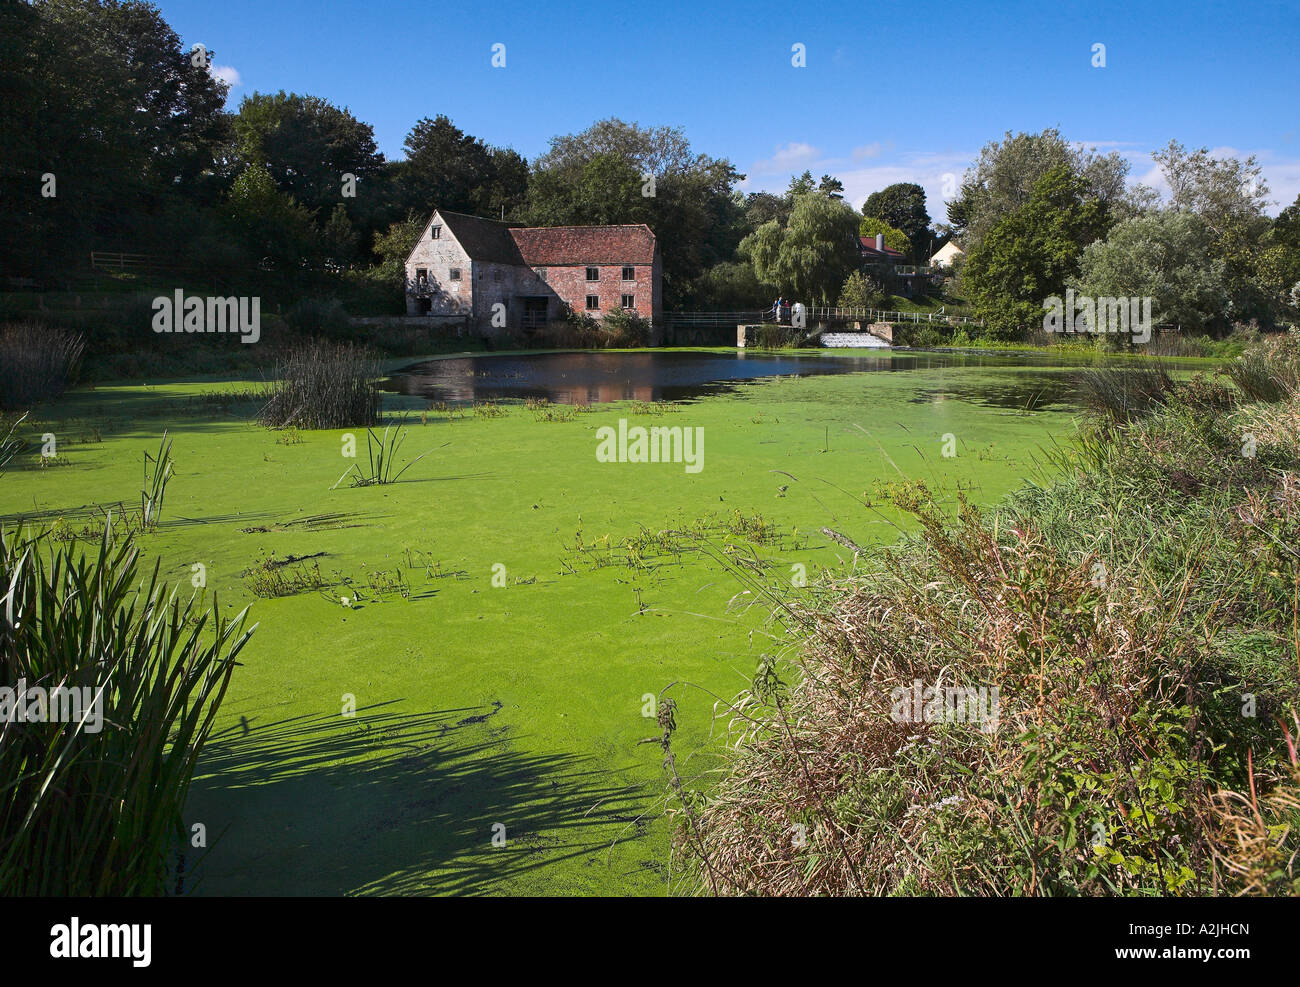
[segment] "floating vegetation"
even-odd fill
[[[633,400],[630,405],[629,412],[634,415],[644,415],[661,416],[665,414],[671,414],[680,413],[682,409],[680,403],[669,401],[649,401]]]
[[[256,595],[263,598],[285,597],[315,590],[330,584],[321,573],[318,561],[307,564],[308,560],[323,556],[323,552],[312,556],[300,557],[289,556],[278,560],[272,553],[259,560],[257,564],[241,573],[249,589]]]

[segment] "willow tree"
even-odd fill
[[[858,268],[860,261],[858,230],[860,217],[854,209],[841,200],[820,194],[805,194],[797,197],[788,222],[784,227],[776,219],[765,223],[741,242],[741,252],[753,265],[756,275],[763,283],[790,293],[798,299],[830,304],[849,274]]]

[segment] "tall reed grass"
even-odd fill
[[[6,324],[0,328],[0,410],[26,409],[38,402],[61,396],[77,379],[86,343],[82,335],[32,322]]]
[[[1300,449],[1292,434],[1300,404],[1237,406],[1239,392],[1205,376],[1176,384],[1155,371],[1138,378],[1103,371],[1095,376],[1099,417],[1075,447],[1056,454],[1050,472],[992,512],[961,504],[955,517],[914,481],[892,499],[919,522],[919,533],[887,549],[871,549],[805,591],[784,590],[733,564],[733,573],[789,633],[772,633],[779,645],[761,659],[751,688],[718,709],[727,741],[691,762],[717,756],[717,771],[669,782],[679,823],[676,849],[689,866],[681,891],[755,895],[1165,896],[1297,893],[1300,889],[1300,774],[1294,726],[1300,709]],[[896,699],[919,682],[927,687],[999,689],[999,709],[990,729],[942,716],[899,717]],[[1265,353],[1269,375],[1289,372]]]
[[[22,722],[12,714],[0,723],[0,895],[155,896],[166,891],[169,861],[184,835],[182,812],[196,762],[207,739],[239,654],[256,627],[245,627],[247,609],[232,619],[221,617],[215,597],[206,611],[195,597],[184,600],[160,582],[158,562],[146,580],[139,575],[139,551],[130,537],[115,538],[110,525],[96,551],[53,542],[47,535],[12,530],[0,536],[0,687],[82,687],[98,698],[103,717],[98,732],[90,715],[73,722]]]
[[[377,423],[381,405],[378,381],[381,375],[380,366],[373,353],[363,346],[314,341],[294,348],[276,364],[269,399],[259,414],[259,421],[267,427],[280,428],[291,426],[307,429],[363,427]]]

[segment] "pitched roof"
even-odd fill
[[[903,253],[886,245],[882,252],[876,248],[875,237],[859,236],[860,246],[863,253],[875,255],[878,254],[892,259],[904,257]]]
[[[471,259],[476,260],[516,265],[524,263],[515,241],[511,238],[509,228],[504,224],[496,221],[438,209],[437,214]]]
[[[525,262],[534,266],[556,266],[586,264],[614,264],[647,265],[653,263],[656,239],[647,224],[632,225],[513,228],[508,231],[517,244]]]

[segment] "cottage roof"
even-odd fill
[[[631,225],[513,228],[508,231],[517,244],[525,262],[533,266],[595,265],[606,264],[649,265],[653,263],[656,239],[647,224]]]
[[[897,260],[903,258],[903,253],[885,244],[883,251],[876,248],[875,237],[859,236],[860,246],[863,254],[870,255],[878,255],[893,260]]]
[[[437,214],[471,259],[504,264],[519,265],[525,263],[507,225],[496,221],[438,209]]]

